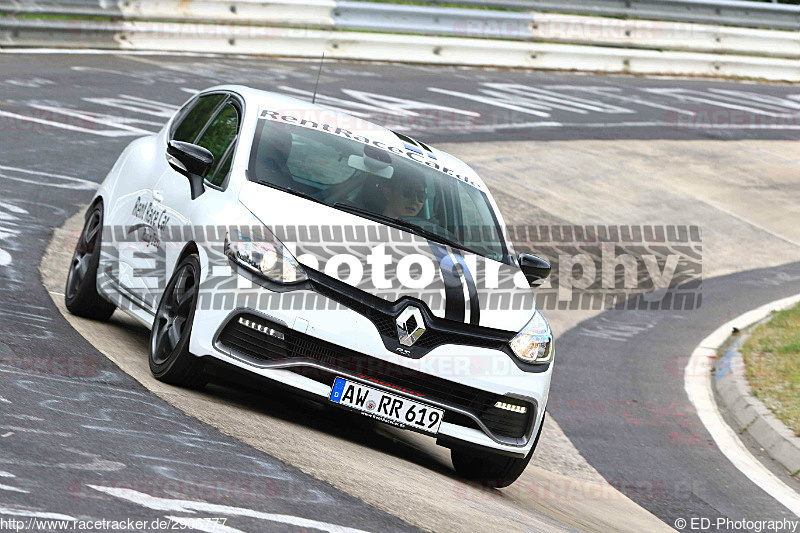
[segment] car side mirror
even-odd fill
[[[204,180],[213,165],[214,158],[211,152],[200,146],[185,142],[172,140],[168,144],[167,150],[168,162],[172,168],[189,179],[191,191],[191,196],[193,200],[205,192]]]
[[[520,267],[526,279],[531,286],[536,286],[541,284],[549,277],[551,270],[551,265],[545,260],[530,254],[520,254],[518,258]]]

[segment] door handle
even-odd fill
[[[155,202],[159,203],[163,202],[163,194],[159,191],[153,191],[153,198]]]

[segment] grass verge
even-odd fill
[[[790,309],[774,313],[769,321],[758,326],[746,340],[741,349],[746,367],[746,375],[754,395],[758,398],[785,424],[798,436],[800,436],[800,304]]]

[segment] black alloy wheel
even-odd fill
[[[98,320],[107,320],[117,307],[97,293],[97,273],[100,257],[103,222],[103,206],[101,202],[90,208],[71,261],[65,289],[65,304],[68,310],[75,315]]]
[[[193,387],[200,386],[206,381],[203,377],[203,366],[201,360],[189,352],[189,341],[199,292],[200,266],[198,256],[194,254],[184,258],[176,268],[164,292],[158,307],[150,337],[149,348],[149,364],[151,371],[156,378],[167,383]]]

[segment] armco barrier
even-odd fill
[[[0,19],[0,46],[74,46],[76,42],[94,47],[112,49],[181,51],[318,58],[323,51],[330,58],[480,66],[491,66],[655,74],[744,77],[791,81],[800,81],[800,62],[787,59],[630,49],[482,39],[420,36],[410,39],[405,35],[288,28],[209,24],[187,24],[116,21],[110,22]]]
[[[317,57],[325,50],[330,57],[375,60],[658,74],[733,76],[796,82],[800,49],[800,31],[735,27],[670,21],[620,19],[604,17],[354,1],[316,0],[39,0],[14,1],[0,0],[1,46],[33,46],[116,47],[145,50],[224,52]],[[753,20],[780,13],[782,22],[763,23],[772,27],[796,25],[800,6],[733,0],[625,0],[626,14],[643,12],[641,6],[655,6],[674,13],[695,6],[698,20],[714,6],[721,18],[751,15]],[[616,0],[592,0],[591,4],[576,4],[575,11],[618,14]],[[549,0],[494,0],[492,5],[547,8]],[[72,21],[49,18],[16,18],[13,14],[54,14],[84,18]],[[564,0],[563,10],[573,9],[572,0]],[[231,33],[228,39],[220,39],[220,33]],[[473,0],[460,0],[460,4],[471,4]]]
[[[381,4],[366,2],[340,2],[332,14],[333,28],[338,29],[467,37],[599,45],[669,50],[677,50],[786,57],[800,57],[800,32],[779,31],[677,22],[646,20],[633,20],[544,13],[530,13]]]
[[[257,25],[334,28],[333,14],[338,3],[331,0],[267,0],[263,1],[245,0],[120,0],[117,4],[125,19],[152,20],[180,20],[190,22],[225,22]]]
[[[444,13],[457,8],[360,1],[306,0],[298,2],[289,0],[230,0],[226,1],[206,0],[174,0],[170,1],[150,0],[28,0],[16,1],[4,0],[0,5],[0,13],[69,13],[71,8],[90,14],[124,15],[131,18],[151,17],[158,13],[170,19],[177,17],[198,20],[234,21],[239,20],[269,23],[270,18],[281,19],[289,13],[288,18],[296,20],[304,17],[303,12],[309,12],[308,19],[311,23],[319,17],[346,20],[356,20],[366,15],[372,17],[403,15],[413,19],[415,12],[423,16],[450,16]],[[527,16],[535,12],[565,13],[581,15],[622,17],[632,19],[671,21],[800,31],[800,6],[762,1],[740,0],[438,0],[432,0],[430,4],[442,3],[485,8],[472,10],[472,17],[501,17]],[[488,7],[511,9],[516,11],[484,9]]]
[[[475,6],[537,11],[623,17],[638,19],[664,20],[792,30],[800,30],[800,6],[763,1],[733,0],[529,0],[457,0],[453,2],[449,0],[429,0],[433,3],[458,4]]]
[[[283,1],[203,0],[122,0],[112,3],[90,0],[51,1],[41,0],[34,2],[0,4],[0,12],[27,14],[51,14],[81,16],[99,16],[116,20],[149,20],[206,23],[216,22],[252,25],[413,34],[596,45],[632,48],[738,54],[793,58],[800,58],[800,32],[755,29],[669,21],[639,20],[546,13],[515,12],[362,2],[323,0]]]

